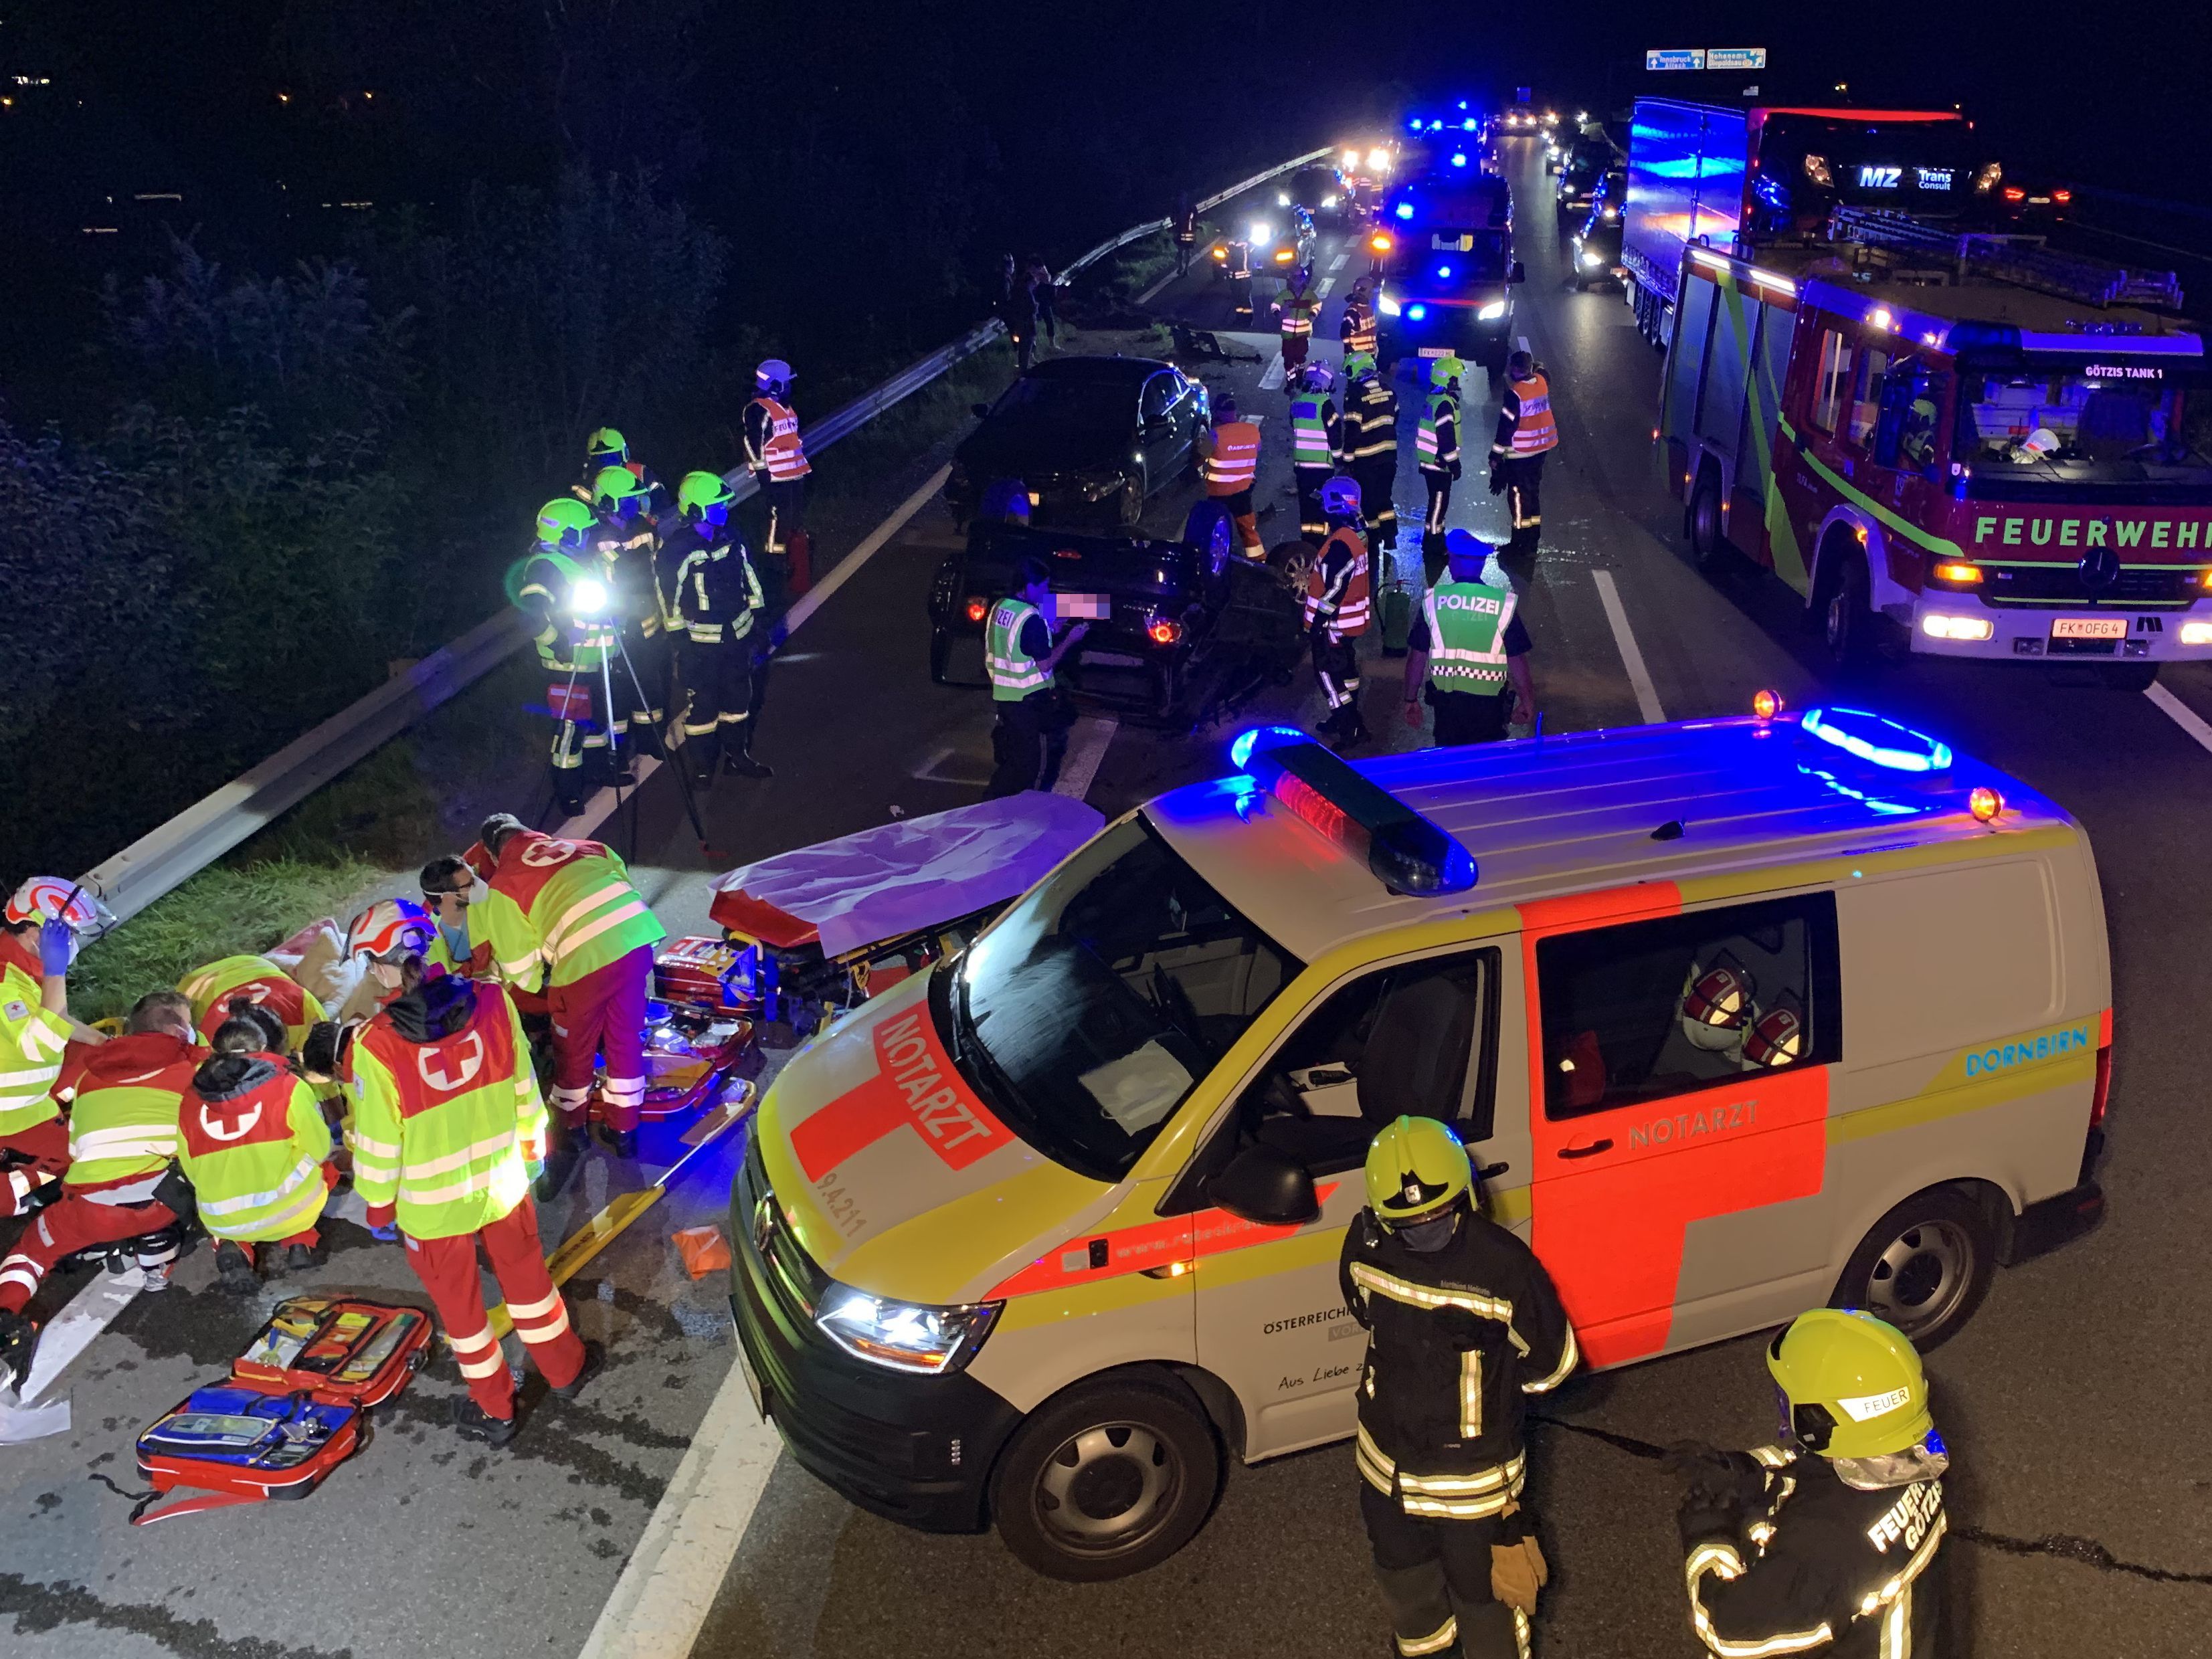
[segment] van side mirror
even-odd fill
[[[971,412],[978,418],[987,417],[990,411],[990,406],[988,403],[977,402],[971,404]]]
[[[1257,1143],[1241,1151],[1206,1184],[1206,1195],[1212,1203],[1239,1219],[1265,1225],[1303,1225],[1319,1218],[1321,1208],[1312,1176],[1302,1163],[1273,1147]]]
[[[1523,283],[1527,281],[1525,269],[1522,262],[1516,260],[1511,264],[1508,278],[1509,283]]]

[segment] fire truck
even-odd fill
[[[1878,652],[2095,665],[2113,684],[2147,688],[2164,660],[2212,657],[2212,460],[2201,447],[2212,388],[2200,334],[2174,315],[2182,297],[2171,273],[2140,273],[2054,252],[2038,238],[1964,233],[1893,212],[1846,206],[1835,209],[1826,240],[1734,251],[1686,243],[1681,250],[1655,438],[1695,559],[1711,572],[1737,550],[1796,589],[1838,662]]]

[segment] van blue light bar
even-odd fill
[[[1229,751],[1231,763],[1240,769],[1249,769],[1248,765],[1256,748],[1312,742],[1310,734],[1298,727],[1279,725],[1249,728],[1232,739]]]
[[[1870,712],[1856,708],[1817,707],[1806,710],[1800,723],[1804,733],[1872,764],[1902,772],[1930,773],[1948,769],[1953,763],[1953,750],[1937,739]]]
[[[1364,854],[1372,873],[1392,893],[1425,897],[1467,891],[1477,885],[1478,870],[1474,858],[1452,836],[1367,779],[1322,744],[1310,740],[1267,745],[1263,733],[1254,733],[1257,740],[1243,763],[1245,769],[1301,822],[1356,854]]]

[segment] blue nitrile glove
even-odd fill
[[[55,977],[65,975],[73,959],[76,946],[76,931],[68,921],[57,918],[46,920],[40,929],[39,945],[42,970],[47,977]]]
[[[396,1242],[399,1237],[399,1233],[396,1222],[372,1227],[368,1230],[372,1237],[382,1242]]]

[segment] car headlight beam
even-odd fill
[[[859,1359],[893,1370],[934,1376],[960,1368],[981,1342],[1004,1304],[996,1303],[939,1307],[878,1297],[848,1286],[834,1285],[816,1316],[817,1327],[840,1347]]]
[[[1478,315],[1479,320],[1492,321],[1501,319],[1506,313],[1506,302],[1503,299],[1487,303],[1480,309]]]

